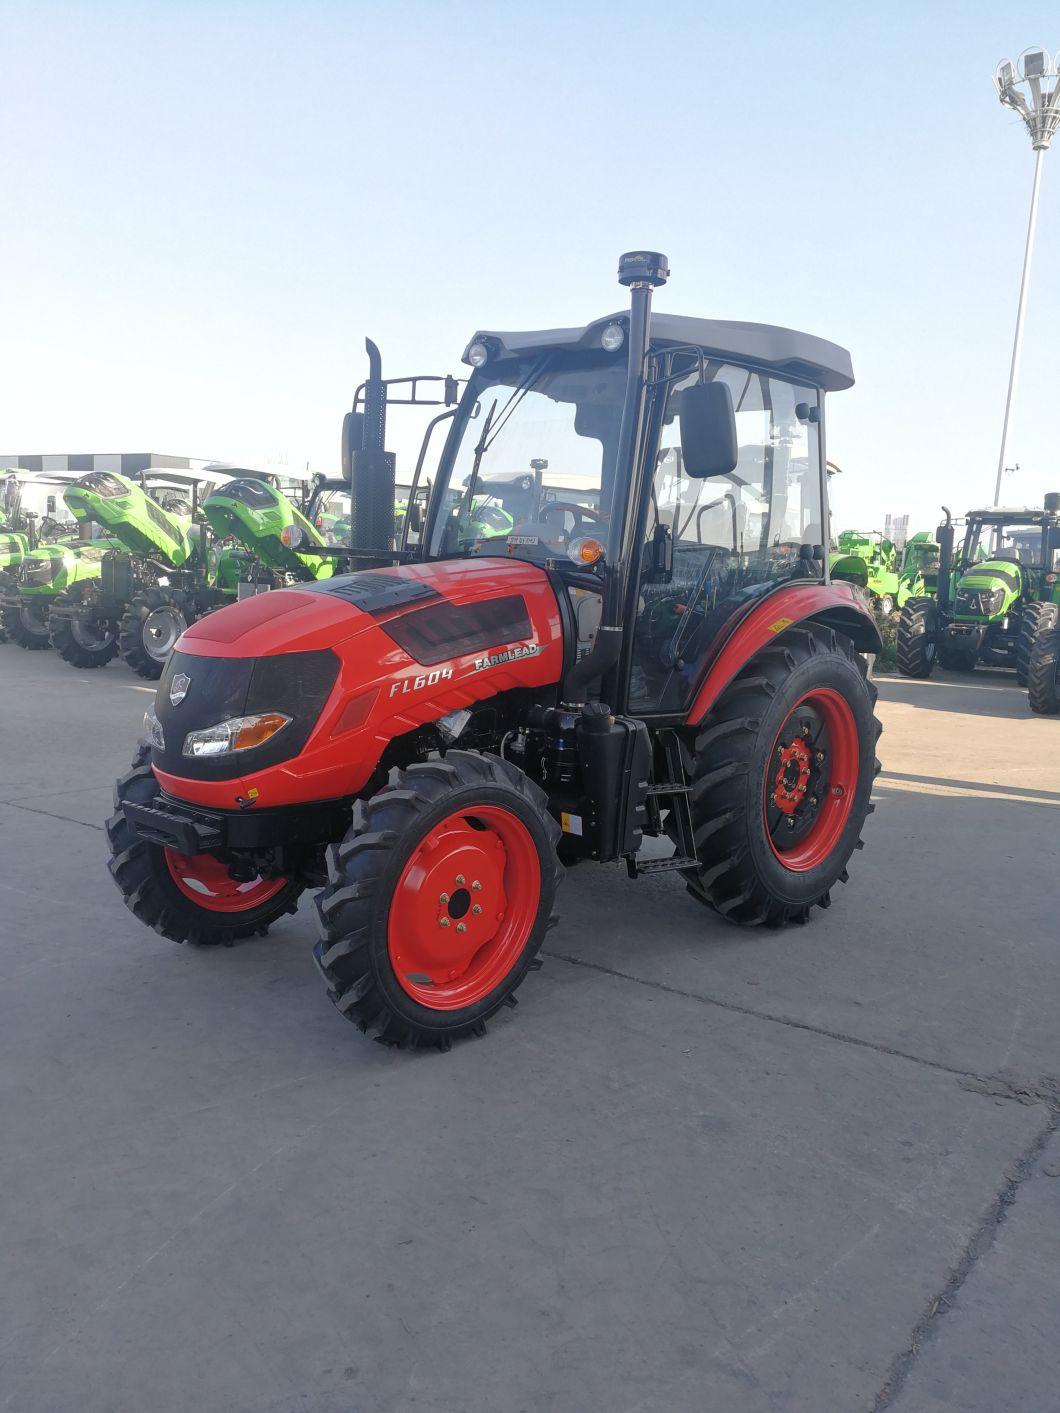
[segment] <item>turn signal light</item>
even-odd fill
[[[576,564],[593,565],[603,558],[605,551],[604,545],[596,538],[589,536],[584,536],[573,539],[568,548],[568,555]]]

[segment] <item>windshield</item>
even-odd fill
[[[440,498],[430,548],[431,557],[502,554],[540,562],[565,553],[573,539],[590,534],[607,548],[608,526],[603,506],[609,502],[611,477],[626,381],[625,362],[603,353],[578,357],[554,353],[542,357],[513,360],[477,372],[467,394],[471,415],[458,422],[444,456],[438,492]]]
[[[934,572],[938,570],[940,550],[938,545],[934,543],[928,544],[923,543],[910,547],[907,558],[907,565],[910,569]]]
[[[1024,525],[1009,527],[998,527],[988,523],[974,522],[969,527],[964,544],[963,563],[968,566],[986,559],[1005,559],[1015,561],[1029,568],[1041,568],[1042,532],[1041,528]]]

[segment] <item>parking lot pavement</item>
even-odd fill
[[[121,667],[79,675],[52,657],[0,646],[0,1134],[0,1406],[16,1413],[362,1413],[523,1413],[882,1410],[993,1413],[1054,1408],[1060,1155],[1056,1130],[1060,975],[1056,931],[1060,722],[1033,718],[1002,674],[883,684],[880,801],[847,885],[809,928],[737,933],[696,905],[671,878],[629,883],[617,867],[571,872],[544,970],[522,987],[520,1007],[447,1056],[398,1054],[368,1043],[329,1006],[308,955],[313,933],[307,907],[259,941],[215,951],[175,947],[144,930],[124,908],[105,871],[102,823],[149,697]]]

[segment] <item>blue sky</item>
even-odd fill
[[[1033,164],[1028,137],[993,95],[995,62],[1034,43],[1060,47],[1060,13],[1054,3],[733,3],[547,1],[521,6],[393,0],[383,3],[16,3],[0,0],[2,156],[0,449],[18,452],[150,449],[255,462],[279,454],[322,470],[336,465],[340,416],[363,372],[363,335],[381,343],[388,373],[451,371],[475,327],[534,327],[586,321],[623,304],[613,275],[619,252],[642,245],[667,252],[674,275],[657,304],[676,312],[789,324],[849,346],[859,384],[830,401],[829,454],[845,468],[837,499],[838,522],[874,527],[890,509],[934,525],[940,501],[960,510],[991,499]],[[1060,155],[1047,156],[1023,366],[1005,499],[1035,501],[1060,482],[1054,427],[1056,322],[1060,311]]]

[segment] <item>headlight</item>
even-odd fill
[[[473,367],[478,368],[482,367],[488,361],[489,355],[489,351],[488,346],[480,341],[476,341],[469,346],[467,353],[467,357],[468,361]]]
[[[188,757],[212,757],[255,748],[270,740],[293,719],[283,713],[262,713],[228,720],[217,725],[188,733],[185,737],[182,754]]]
[[[152,747],[160,751],[165,751],[165,744],[163,728],[153,709],[149,709],[144,713],[143,728],[145,736]]]

